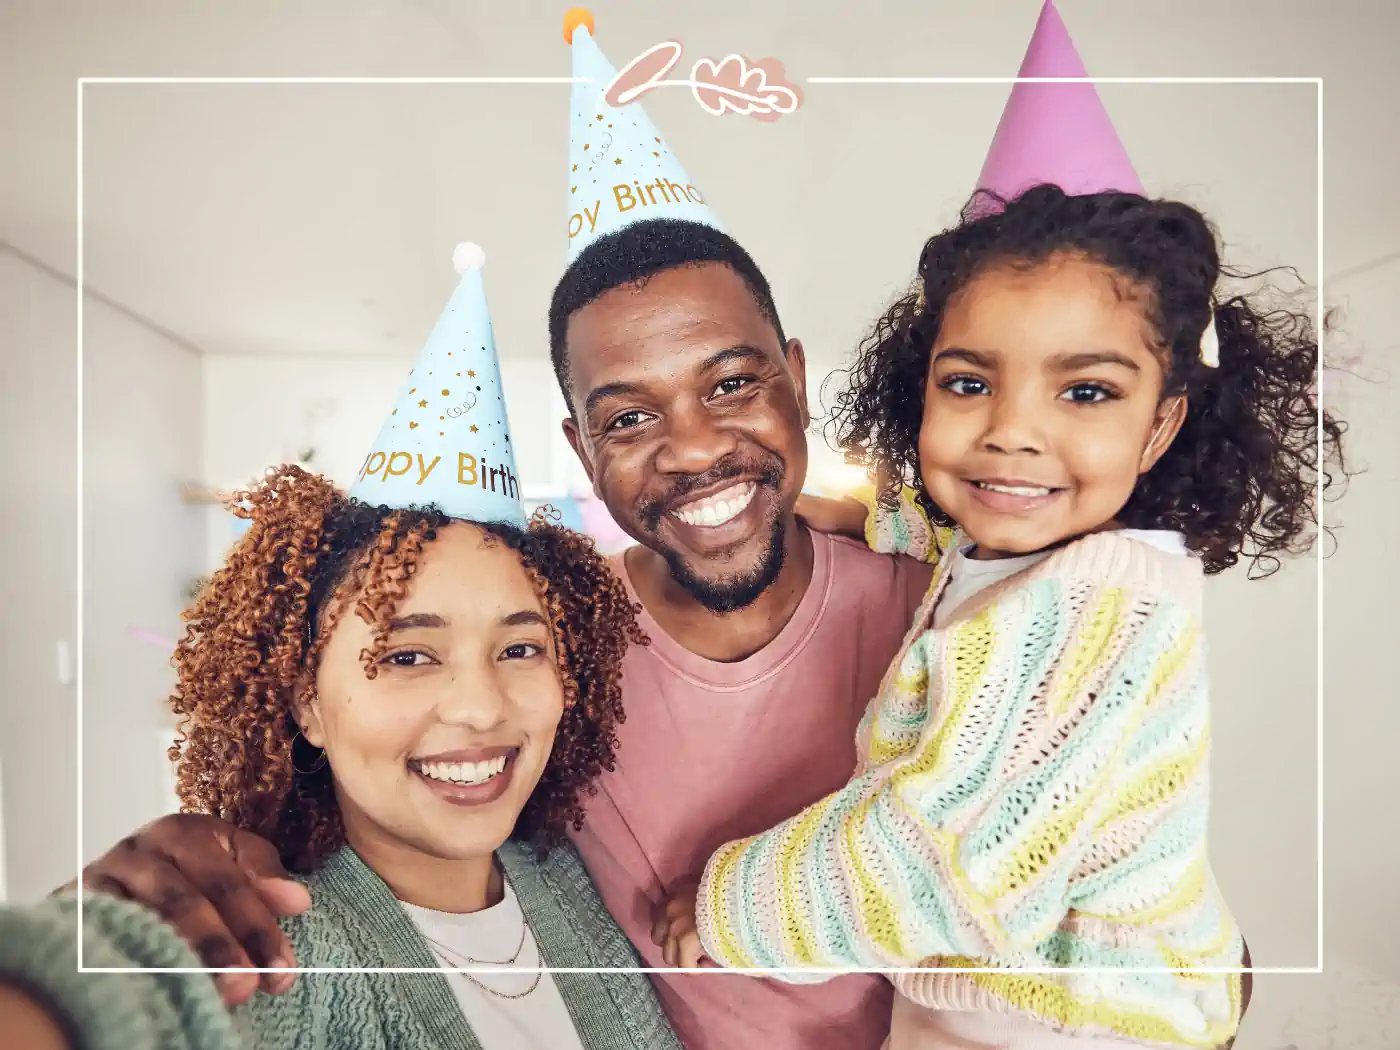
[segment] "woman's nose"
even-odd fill
[[[481,677],[472,676],[470,680],[464,680],[465,676],[456,676],[448,687],[448,692],[438,704],[438,711],[441,721],[447,724],[458,725],[477,731],[484,731],[497,727],[504,719],[508,704],[507,696],[491,674]]]

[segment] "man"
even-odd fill
[[[719,844],[772,826],[846,782],[854,764],[854,728],[898,646],[931,574],[922,564],[875,554],[859,544],[806,530],[794,512],[806,469],[806,375],[802,344],[784,336],[767,282],[746,252],[719,230],[690,221],[650,220],[601,238],[580,253],[555,290],[550,312],[551,354],[571,413],[564,430],[612,516],[640,545],[613,563],[643,606],[642,621],[653,643],[629,653],[617,768],[602,778],[576,843],[609,909],[652,967],[667,965],[651,938],[653,909],[677,880],[695,876]],[[274,878],[282,872],[267,844],[202,817],[170,816],[151,824],[89,868],[89,883],[142,900],[180,928],[210,965],[275,965],[289,953],[271,916],[304,908],[305,897]],[[889,1024],[890,989],[878,976],[843,976],[821,985],[795,985],[719,972],[655,975],[656,985],[677,1032],[692,1050],[879,1047]],[[252,974],[225,983],[231,1002],[252,993]],[[286,975],[268,975],[264,987],[276,992],[291,983]]]

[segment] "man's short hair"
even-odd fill
[[[672,219],[648,219],[602,237],[584,249],[568,267],[553,291],[549,313],[550,352],[555,375],[571,413],[574,409],[570,392],[565,337],[569,320],[578,311],[617,287],[629,286],[640,287],[657,274],[675,268],[712,263],[726,264],[743,280],[762,315],[772,324],[781,343],[786,343],[769,284],[752,258],[735,240],[719,230],[697,222]]]

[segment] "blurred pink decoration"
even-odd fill
[[[609,554],[618,552],[633,544],[633,540],[619,527],[602,502],[588,489],[579,488],[571,492],[571,497],[576,503],[586,534],[592,538],[603,553]]]
[[[130,636],[160,647],[168,651],[173,651],[177,643],[173,640],[165,638],[135,626],[127,626],[126,633]]]
[[[1093,84],[1015,83],[979,178],[978,188],[992,190],[1008,201],[1036,183],[1054,183],[1070,194],[1085,194],[1113,190],[1143,193],[1142,186]],[[1018,75],[1022,77],[1074,78],[1088,75],[1054,3],[1048,0],[1042,10]]]

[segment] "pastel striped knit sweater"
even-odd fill
[[[1200,609],[1203,587],[1198,563],[1112,533],[1088,536],[968,600],[942,631],[929,628],[948,576],[941,570],[857,734],[859,765],[850,784],[766,833],[723,846],[708,862],[697,900],[697,922],[707,955],[724,966],[775,967],[966,967],[979,972],[894,974],[896,988],[915,1003],[931,1008],[1007,1012],[1068,1032],[1119,1038],[1162,1047],[1223,1045],[1239,1027],[1240,975],[1170,972],[1166,970],[1239,967],[1244,943],[1211,875],[1207,854],[1209,723]],[[1048,969],[1040,974],[1001,972],[1010,967]],[[783,980],[825,979],[790,973]]]

